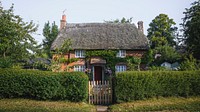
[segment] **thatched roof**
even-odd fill
[[[71,39],[72,41],[72,49],[147,49],[148,47],[148,41],[146,36],[140,31],[137,28],[134,24],[128,24],[122,23],[124,24],[116,23],[82,23],[80,24],[67,24],[65,28],[60,31],[57,37],[53,43],[52,42],[51,50],[54,50],[62,45],[65,39]]]

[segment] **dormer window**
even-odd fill
[[[126,50],[119,50],[117,54],[117,57],[123,58],[126,57]]]
[[[75,58],[85,58],[85,51],[83,50],[75,50]]]

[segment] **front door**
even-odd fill
[[[97,81],[101,81],[102,79],[102,67],[100,66],[94,66],[94,80]]]

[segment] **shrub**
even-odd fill
[[[114,88],[117,102],[122,102],[126,101],[139,100],[149,98],[162,96],[163,97],[175,96],[179,97],[187,97],[193,95],[200,95],[200,75],[199,71],[145,71],[137,72],[139,71],[135,71],[133,72],[121,72],[117,73],[116,77],[114,84]]]
[[[199,67],[197,63],[197,60],[191,55],[188,56],[190,57],[183,59],[185,60],[181,63],[180,68],[181,70],[185,70],[194,71],[199,69]]]
[[[66,90],[65,95],[66,99],[70,100],[71,101],[79,101],[86,100],[88,95],[88,81],[89,81],[88,77],[85,73],[81,72],[74,72],[70,73],[67,75],[63,75],[66,73],[60,73],[63,74],[60,78],[60,82],[64,88],[65,92]]]
[[[13,60],[10,58],[6,58],[0,57],[0,68],[11,68],[13,64]]]
[[[82,101],[86,100],[87,96],[88,79],[86,75],[83,73],[78,72],[72,73],[65,73],[67,72],[61,73],[46,72],[42,71],[26,70],[5,69],[0,69],[0,97],[3,98],[21,97],[26,98],[30,98],[42,100],[63,100],[78,101]]]

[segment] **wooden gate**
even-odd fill
[[[111,86],[112,86],[110,81],[89,81],[89,103],[91,104],[106,105],[111,104],[112,102],[112,90]]]

